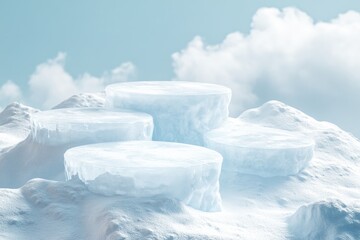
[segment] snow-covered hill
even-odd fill
[[[105,104],[105,95],[104,91],[99,93],[83,93],[75,95],[74,95],[68,99],[53,107],[53,109],[66,108],[70,108],[91,107],[103,107]]]
[[[14,102],[6,107],[0,114],[0,153],[24,140],[30,132],[30,115],[38,111],[38,110],[21,104],[16,102]]]
[[[201,239],[320,239],[324,236],[328,239],[360,239],[359,224],[360,211],[357,206],[360,198],[360,141],[331,123],[317,121],[298,110],[277,101],[271,101],[258,108],[245,111],[238,119],[243,122],[300,133],[313,138],[316,144],[314,157],[303,171],[294,176],[264,178],[254,175],[222,173],[220,186],[223,206],[222,212],[208,213],[199,211],[184,205],[176,200],[160,196],[152,198],[106,197],[91,193],[80,181],[61,182],[38,179],[31,180],[21,187],[27,178],[46,177],[41,175],[35,176],[40,172],[59,170],[62,166],[56,166],[52,163],[55,149],[41,148],[26,138],[29,128],[28,118],[35,110],[18,104],[10,105],[0,115],[0,134],[5,134],[11,138],[0,138],[6,147],[0,154],[0,185],[8,187],[20,187],[15,189],[0,189],[0,239],[46,239]]]

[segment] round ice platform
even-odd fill
[[[109,107],[130,109],[148,113],[153,116],[155,125],[153,139],[160,141],[166,141],[179,142],[199,145],[203,145],[203,133],[220,126],[228,117],[228,108],[231,97],[231,89],[219,85],[202,83],[177,81],[145,81],[143,82],[129,82],[110,85],[106,87],[107,103]]]
[[[129,141],[127,142],[118,142],[86,145],[69,149],[64,156],[66,177],[68,180],[76,176],[87,185],[90,191],[104,195],[126,195],[146,197],[146,196],[163,195],[177,199],[192,207],[204,211],[217,211],[221,209],[221,200],[219,192],[219,176],[221,171],[222,157],[218,152],[202,147],[178,143],[150,141]]]
[[[246,123],[236,119],[229,118],[227,122],[221,127],[208,132],[204,137],[206,146],[221,153],[224,158],[223,167],[224,171],[236,171],[241,173],[258,175],[265,177],[294,175],[306,167],[313,155],[314,149],[314,144],[313,140],[298,134],[283,130],[265,127],[258,125]]]
[[[31,137],[38,143],[52,146],[61,145],[79,145],[93,143],[113,141],[142,140],[151,140],[153,129],[153,121],[151,116],[145,113],[132,112],[127,110],[117,110],[111,111],[101,108],[66,108],[39,112],[33,115],[31,120],[32,126]]]

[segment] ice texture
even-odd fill
[[[266,127],[258,125],[243,122],[237,119],[229,118],[227,122],[220,128],[212,130],[205,134],[205,145],[209,148],[217,151],[222,154],[224,158],[223,169],[227,171],[236,171],[240,173],[258,175],[264,177],[281,176],[294,175],[306,167],[308,163],[312,158],[314,150],[314,141],[306,136],[284,130]]]
[[[106,89],[107,105],[111,107],[120,108],[124,108],[148,113],[153,116],[155,125],[153,139],[160,141],[166,141],[179,142],[199,145],[203,145],[203,133],[220,126],[227,118],[229,113],[228,108],[231,97],[231,89],[219,85],[178,81],[148,81],[144,82],[130,82],[108,85]]]
[[[152,140],[153,124],[152,117],[145,113],[141,113],[124,110],[117,110],[111,111],[101,108],[66,108],[39,112],[33,115],[31,120],[32,124],[31,136],[33,140],[41,144],[54,146],[61,145],[77,145],[102,142],[115,141],[138,140]]]
[[[85,183],[91,191],[105,195],[126,195],[142,197],[147,196],[163,195],[177,199],[194,208],[204,211],[217,211],[221,209],[221,200],[219,192],[219,178],[221,170],[222,156],[218,153],[212,150],[202,147],[185,144],[169,142],[145,141],[129,141],[127,142],[117,142],[85,145],[69,149],[64,156],[66,178],[69,180],[75,176]]]

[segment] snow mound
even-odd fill
[[[224,237],[227,231],[213,228],[207,217],[210,213],[193,210],[175,199],[158,196],[151,198],[144,198],[125,196],[107,197],[91,193],[80,181],[59,182],[40,179],[33,179],[19,189],[0,189],[1,202],[0,207],[0,239],[14,239],[18,240],[41,239],[98,240],[131,239],[198,239],[209,240],[232,239]]]
[[[328,201],[321,201],[300,207],[289,219],[289,228],[295,239],[307,239],[311,240],[322,239],[351,239],[355,240],[360,238],[360,208],[356,207],[348,206],[339,200],[332,200]]]
[[[242,121],[267,127],[275,128],[300,133],[314,139],[316,144],[315,148],[317,151],[354,161],[360,161],[360,141],[351,134],[344,131],[335,125],[328,122],[318,121],[302,112],[299,110],[278,101],[273,100],[268,102],[257,108],[247,110],[237,118]]]
[[[149,81],[147,82],[129,82],[110,85],[106,87],[106,96],[107,103],[110,107],[130,109],[137,111],[148,113],[153,116],[155,126],[153,140],[180,142],[199,145],[203,145],[203,133],[219,126],[228,118],[228,108],[231,96],[231,90],[222,86],[211,84],[175,81]]]
[[[104,107],[105,103],[105,95],[104,91],[99,93],[83,93],[75,95],[55,106],[53,109],[68,108],[80,108],[93,107],[91,108],[100,107]]]
[[[237,118],[245,122],[249,122],[254,124],[258,124],[269,127],[282,128],[280,129],[291,131],[301,131],[305,130],[316,129],[319,124],[316,120],[297,109],[294,108],[276,100],[272,100],[263,104],[263,105],[257,108],[246,110]]]
[[[313,140],[299,134],[295,134],[288,131],[251,124],[235,119],[229,118],[227,122],[219,128],[210,131],[204,135],[205,145],[209,148],[217,151],[222,154],[224,158],[223,169],[230,171],[236,171],[240,173],[251,174],[267,177],[292,175],[296,174],[306,167],[313,156],[314,148],[314,144]]]
[[[24,140],[30,132],[30,119],[31,115],[39,111],[39,110],[32,108],[16,102],[14,102],[6,107],[0,114],[0,152],[3,150],[13,146]]]
[[[19,123],[23,123],[25,121],[29,121],[31,114],[38,112],[39,110],[35,109],[19,103],[18,102],[14,102],[6,107],[0,114],[0,124],[1,126],[8,125],[15,125]]]
[[[147,196],[162,195],[169,197],[178,199],[190,206],[205,211],[217,211],[221,209],[221,200],[219,192],[219,179],[221,168],[222,156],[216,152],[202,147],[184,144],[167,142],[139,141],[86,145],[70,149],[65,153],[65,169],[68,180],[75,176],[88,185],[89,189],[94,192],[106,195],[112,195],[116,194],[146,197]]]
[[[125,110],[108,111],[102,108],[67,108],[65,109],[60,109],[45,111],[37,113],[32,116],[32,127],[31,136],[34,141],[41,144],[54,146],[59,145],[78,145],[92,143],[115,141],[136,140],[151,140],[153,129],[152,117],[149,114],[133,112]]]

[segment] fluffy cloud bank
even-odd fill
[[[102,77],[96,77],[86,73],[74,79],[65,69],[64,64],[67,56],[63,53],[59,53],[56,58],[48,60],[48,61],[37,66],[36,70],[31,76],[29,81],[30,91],[30,99],[36,106],[40,106],[45,109],[53,106],[65,99],[75,94],[82,92],[93,92],[102,91],[106,85],[114,82],[125,81],[132,78],[135,73],[135,66],[131,63],[127,62],[122,64],[118,67],[109,72],[105,72]]]
[[[227,35],[223,41],[216,45],[208,45],[200,37],[196,37],[181,51],[173,54],[173,65],[177,80],[187,80],[222,84],[231,87],[233,91],[233,102],[231,108],[233,115],[237,115],[245,108],[258,104],[270,99],[278,99],[299,107],[318,118],[336,122],[343,126],[353,124],[352,129],[360,120],[360,113],[356,113],[360,100],[360,14],[352,11],[340,15],[336,18],[328,22],[316,22],[304,12],[294,8],[286,8],[282,10],[271,8],[258,9],[253,18],[249,34],[235,32]]]
[[[14,82],[9,81],[0,87],[0,103],[8,104],[13,101],[24,99],[29,101],[31,105],[41,108],[46,109],[50,108],[67,98],[75,94],[83,92],[95,92],[102,91],[106,85],[111,83],[130,80],[135,76],[136,71],[135,67],[132,63],[128,62],[122,64],[116,68],[108,72],[104,72],[103,76],[97,77],[85,73],[80,76],[75,78],[68,73],[65,69],[66,53],[59,53],[54,59],[50,59],[45,62],[38,65],[33,73],[30,77],[28,82],[29,88],[29,92],[27,95],[22,93],[21,89]]]

